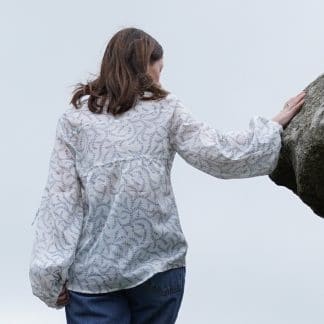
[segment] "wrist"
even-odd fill
[[[277,116],[271,119],[271,120],[278,123],[282,126],[284,126],[279,118]]]

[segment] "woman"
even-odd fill
[[[162,88],[159,79],[163,64],[163,49],[155,39],[140,29],[126,28],[117,32],[110,40],[105,51],[98,77],[84,84],[78,84],[71,99],[72,106],[62,114],[57,123],[55,141],[50,161],[48,178],[37,214],[37,225],[31,257],[29,274],[33,293],[49,306],[58,309],[65,307],[67,323],[175,323],[183,296],[186,270],[185,265],[187,242],[182,231],[170,177],[175,152],[194,167],[215,177],[224,179],[253,177],[270,174],[276,166],[281,146],[281,134],[283,129],[300,109],[304,101],[305,91],[287,101],[283,109],[272,120],[256,116],[251,119],[248,131],[223,133],[196,119],[177,97]]]

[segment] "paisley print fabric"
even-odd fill
[[[280,153],[282,126],[278,123],[260,116],[251,117],[248,130],[222,132],[197,119],[174,94],[170,94],[160,101],[139,101],[132,109],[117,117],[109,113],[96,114],[89,111],[85,101],[81,109],[69,108],[58,118],[54,143],[50,159],[47,180],[35,218],[35,233],[30,260],[29,275],[33,294],[49,306],[58,309],[65,306],[56,306],[56,301],[65,281],[69,290],[85,293],[103,293],[137,286],[159,272],[184,266],[188,245],[180,224],[176,202],[171,183],[171,168],[176,153],[195,168],[221,179],[245,178],[270,174],[276,166]]]

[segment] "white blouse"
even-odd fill
[[[248,130],[222,132],[195,118],[191,111],[172,93],[158,101],[138,101],[134,107],[121,115],[115,116],[109,113],[95,114],[88,110],[86,100],[80,109],[68,108],[58,119],[54,146],[50,157],[48,177],[35,219],[36,225],[30,261],[29,276],[33,293],[49,306],[58,309],[65,307],[56,305],[58,296],[67,280],[67,289],[85,293],[104,293],[137,286],[158,272],[185,265],[188,245],[181,228],[170,176],[174,157],[176,152],[192,166],[217,178],[226,179],[255,177],[270,174],[276,167],[281,147],[282,126],[277,122],[258,116],[251,117]]]

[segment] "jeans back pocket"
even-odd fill
[[[181,292],[184,290],[186,269],[185,266],[171,269],[161,272],[155,273],[152,277],[148,279],[145,283],[149,288],[163,295],[168,295]]]

